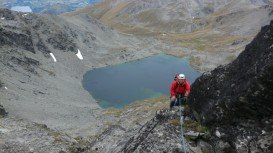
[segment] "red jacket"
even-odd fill
[[[171,97],[176,95],[179,94],[183,94],[183,96],[186,92],[186,91],[190,92],[190,85],[188,81],[186,79],[183,85],[179,85],[177,81],[175,80],[174,80],[171,85],[170,88],[170,93]]]

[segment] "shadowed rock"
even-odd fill
[[[0,105],[0,116],[3,117],[7,115],[8,114],[2,105]]]
[[[205,125],[214,129],[218,129],[218,137],[229,143],[233,148],[235,150],[240,152],[249,150],[253,150],[265,152],[270,150],[268,146],[272,145],[272,128],[273,122],[272,118],[273,112],[273,32],[273,20],[270,25],[263,27],[260,32],[250,44],[246,46],[245,50],[231,63],[225,66],[221,66],[209,73],[205,73],[199,78],[195,82],[192,86],[192,91],[189,100],[189,104],[194,111],[198,119]],[[260,144],[260,147],[253,145],[265,139],[269,139],[268,144],[264,146]],[[244,142],[245,146],[244,147],[238,142]]]

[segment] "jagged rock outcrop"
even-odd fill
[[[124,146],[117,146],[113,152],[163,152],[183,152],[184,147],[182,145],[180,119],[179,111],[178,107],[173,110],[164,109],[157,111],[155,117],[153,118],[142,126],[135,135],[130,138],[127,142],[122,144]],[[203,152],[213,152],[213,148],[211,144],[206,141],[209,141],[210,136],[206,129],[196,122],[192,120],[188,117],[185,117],[183,123],[183,130],[184,134],[185,146],[186,151],[190,153]]]
[[[208,73],[204,73],[201,77],[196,80],[192,86],[192,91],[189,99],[189,103],[196,117],[205,125],[211,128],[212,133],[214,133],[216,138],[216,144],[223,143],[227,143],[228,148],[233,152],[248,152],[252,151],[257,152],[273,152],[273,69],[273,20],[271,24],[263,27],[260,32],[238,57],[238,58],[231,63],[225,66],[221,66]]]
[[[178,152],[179,150],[180,145],[179,136],[179,128],[177,128],[169,123],[169,121],[173,119],[179,117],[173,113],[171,113],[167,110],[161,110],[161,111],[157,113],[155,117],[144,125],[138,132],[136,135],[131,138],[130,139],[124,146],[121,150],[121,152],[167,152],[169,151],[174,152]]]

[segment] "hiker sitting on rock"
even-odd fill
[[[180,96],[181,100],[181,104],[185,104],[185,103],[187,100],[187,96],[189,95],[190,91],[190,85],[188,81],[186,79],[184,74],[179,74],[178,76],[177,74],[174,80],[171,85],[170,90],[170,108],[172,108],[174,106],[179,106],[179,102],[178,99]]]

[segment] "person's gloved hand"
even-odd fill
[[[185,102],[187,102],[188,97],[186,96],[185,96],[181,99]]]

